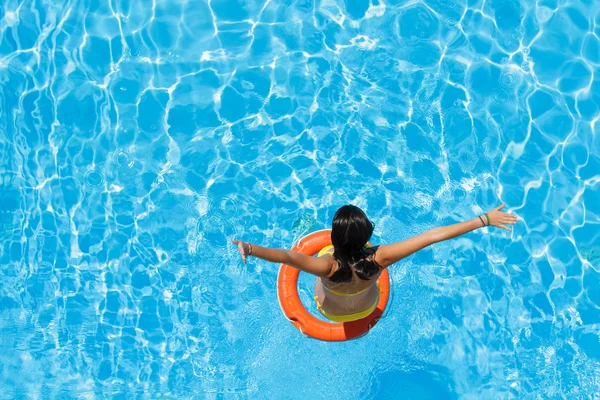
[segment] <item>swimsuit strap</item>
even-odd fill
[[[354,293],[346,293],[338,292],[329,288],[328,288],[321,282],[322,287],[326,290],[336,295],[346,297],[350,296],[354,296],[365,292],[371,288],[372,287],[368,287],[358,292]]]
[[[322,315],[331,320],[335,322],[349,322],[359,320],[368,317],[377,307],[379,303],[379,296],[371,307],[361,312],[351,314],[341,315],[334,315],[326,312],[322,307],[318,299],[318,296],[314,296],[317,308]]]
[[[373,253],[368,256],[367,259],[371,259],[369,260],[374,263],[380,270],[384,268],[374,259],[375,254],[380,246],[378,244],[377,246],[373,246],[372,249],[374,250]]]

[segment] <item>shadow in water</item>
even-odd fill
[[[384,371],[378,371],[367,394],[361,398],[381,400],[388,399],[396,399],[400,398],[414,400],[426,400],[457,399],[454,389],[454,383],[448,370],[443,367],[430,365],[423,369],[408,370],[404,369],[396,369]]]

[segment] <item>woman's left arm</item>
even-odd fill
[[[239,241],[234,239],[232,242],[237,245],[243,260],[246,264],[246,257],[250,255],[272,262],[285,264],[296,268],[308,273],[321,277],[327,277],[331,273],[333,266],[332,259],[327,257],[312,257],[292,251],[281,249],[263,247],[245,242]]]

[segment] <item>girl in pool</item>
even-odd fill
[[[318,277],[315,286],[315,299],[319,310],[326,318],[338,322],[346,322],[360,319],[369,315],[378,304],[379,292],[375,284],[382,270],[410,255],[432,244],[457,237],[466,233],[485,226],[494,226],[509,230],[507,224],[515,225],[517,218],[513,215],[499,211],[505,206],[501,205],[482,215],[468,221],[431,229],[412,238],[392,244],[367,247],[367,243],[371,237],[374,227],[372,223],[360,208],[350,205],[342,206],[335,214],[332,225],[331,238],[333,246],[332,251],[317,258],[308,256],[288,250],[264,247],[233,239],[233,243],[237,245],[244,264],[249,255],[273,262],[286,264]]]

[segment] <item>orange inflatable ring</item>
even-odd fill
[[[381,292],[378,304],[374,311],[368,316],[359,320],[341,323],[323,321],[310,314],[302,304],[298,294],[297,286],[300,270],[282,263],[278,276],[278,298],[281,308],[285,315],[303,334],[325,341],[344,341],[360,337],[367,333],[377,322],[382,316],[388,302],[390,291],[389,272],[385,268],[378,279],[379,287]],[[325,247],[331,245],[331,230],[321,230],[310,234],[301,239],[291,250],[307,255],[312,256]]]

